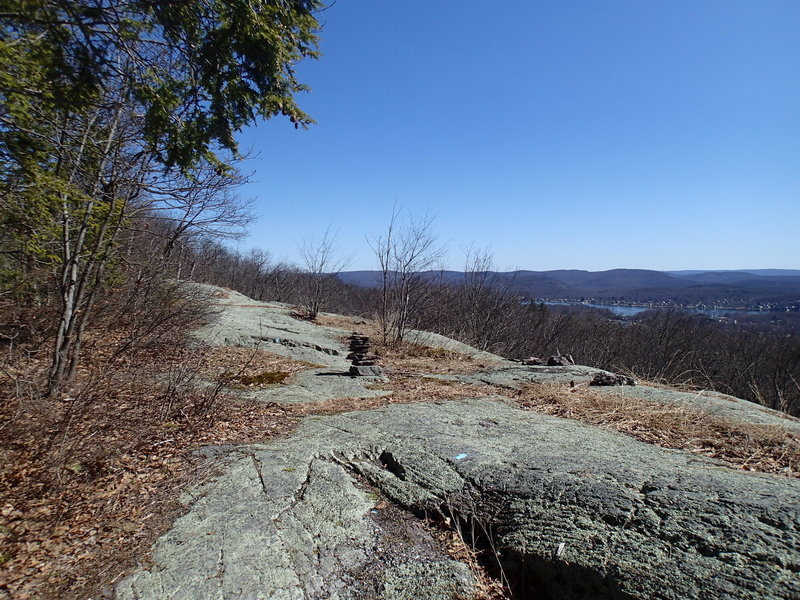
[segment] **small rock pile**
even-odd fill
[[[570,366],[575,364],[575,359],[569,354],[564,355],[559,354],[549,357],[547,362],[547,366]]]
[[[368,336],[361,335],[356,331],[348,338],[350,353],[346,358],[352,361],[352,365],[349,370],[350,375],[355,376],[383,376],[383,369],[376,365],[377,355],[369,353],[369,349],[370,345]]]
[[[523,365],[536,366],[540,366],[545,364],[543,360],[537,357],[531,356],[520,361]]]
[[[636,382],[633,378],[622,375],[605,373],[597,373],[589,384],[591,386],[607,386],[626,385],[635,386]]]
[[[576,364],[574,359],[570,354],[564,355],[558,354],[549,357],[546,361],[540,358],[532,356],[518,361],[527,366],[570,366]]]

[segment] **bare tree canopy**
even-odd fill
[[[369,240],[369,244],[375,255],[381,274],[381,303],[378,314],[384,344],[391,340],[395,345],[402,342],[412,316],[419,307],[425,302],[430,281],[423,277],[423,273],[435,267],[444,256],[446,250],[444,246],[439,244],[433,230],[435,219],[430,213],[418,218],[412,214],[404,224],[397,223],[401,213],[396,205],[392,212],[385,234]]]
[[[337,282],[335,277],[347,266],[351,258],[342,256],[336,244],[336,235],[327,229],[319,241],[309,238],[303,241],[298,247],[305,276],[301,282],[301,308],[306,318],[314,320],[324,305],[328,301],[331,290]]]

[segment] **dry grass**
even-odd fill
[[[492,363],[484,360],[477,361],[471,357],[455,351],[426,346],[406,341],[398,345],[381,343],[381,332],[377,323],[372,320],[340,316],[326,315],[318,317],[317,324],[345,330],[349,334],[355,332],[369,337],[374,352],[380,357],[379,364],[391,372],[399,373],[462,374],[472,374],[489,368]],[[341,342],[347,345],[347,336],[342,336]]]
[[[293,374],[311,368],[320,368],[321,366],[304,361],[296,360],[279,355],[257,348],[233,347],[209,347],[203,346],[187,351],[186,361],[196,365],[198,373],[212,382],[221,379],[228,383],[232,383],[239,387],[259,387],[282,383]]]
[[[488,363],[484,361],[476,361],[471,357],[452,351],[440,348],[433,348],[407,342],[397,347],[390,346],[386,347],[376,346],[376,352],[381,358],[381,364],[391,371],[398,373],[460,374],[471,374],[487,369]]]
[[[358,317],[341,315],[327,314],[319,314],[313,323],[319,325],[347,331],[351,331],[356,329],[376,340],[379,339],[380,333],[378,326],[374,321]]]
[[[583,386],[573,388],[556,384],[527,386],[516,398],[524,408],[571,419],[628,434],[642,441],[664,447],[685,450],[721,460],[733,467],[744,470],[778,474],[793,477],[800,477],[800,436],[779,426],[747,423],[721,418],[699,409],[677,404],[663,404],[624,396],[610,392],[603,392]]]
[[[257,373],[270,369],[300,370],[306,366],[256,350],[163,348],[158,352],[128,357],[109,366],[115,343],[114,335],[88,340],[85,359],[73,394],[49,401],[34,393],[21,396],[19,382],[38,380],[46,366],[46,355],[16,364],[2,373],[0,416],[0,598],[27,599],[95,598],[145,555],[154,540],[165,531],[183,509],[176,500],[182,490],[209,475],[209,463],[193,453],[199,446],[256,442],[290,434],[299,422],[277,406],[243,405],[211,399],[206,391],[171,385],[162,374],[169,370],[171,379],[202,364],[202,377],[211,377],[249,360],[247,368]]]
[[[492,386],[470,384],[454,381],[415,375],[391,375],[386,385],[387,389],[393,390],[393,395],[398,402],[442,401],[466,398],[477,398],[501,393],[499,389]]]
[[[511,596],[498,578],[492,576],[484,565],[484,558],[479,551],[467,544],[458,529],[447,523],[439,525],[427,521],[426,525],[429,532],[442,546],[450,558],[468,565],[475,579],[476,594],[469,600],[509,600]],[[488,560],[496,560],[492,558]]]
[[[390,375],[387,382],[377,382],[367,386],[373,389],[390,391],[392,395],[361,398],[357,397],[341,398],[283,406],[288,415],[300,417],[307,415],[330,415],[346,412],[370,410],[393,404],[406,404],[422,402],[438,402],[463,398],[484,397],[495,389],[488,386],[472,385],[426,377],[415,377]]]

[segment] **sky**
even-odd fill
[[[274,119],[242,132],[239,142],[255,156],[244,167],[253,175],[241,194],[252,201],[257,218],[239,249],[263,248],[277,260],[299,261],[298,245],[318,242],[329,229],[341,255],[351,257],[347,270],[377,268],[367,240],[383,233],[395,205],[405,218],[433,215],[435,236],[449,248],[444,268],[462,269],[466,248],[489,249],[497,270],[648,268],[658,270],[800,267],[800,1],[677,0],[669,2],[634,0],[510,0],[500,3],[471,0],[339,0],[319,15],[322,58],[298,65],[297,76],[313,90],[298,97],[299,105],[318,122],[308,130],[296,130],[286,119]]]

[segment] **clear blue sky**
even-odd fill
[[[262,247],[278,258],[297,260],[296,242],[322,235],[328,226],[337,233],[342,253],[353,254],[350,270],[376,267],[364,237],[383,231],[395,202],[413,214],[436,213],[436,234],[449,245],[449,267],[461,268],[466,245],[491,249],[497,269],[587,269],[634,268],[669,269],[800,268],[800,0],[720,1],[572,0],[487,2],[474,0],[341,0],[320,15],[323,58],[298,67],[299,78],[313,88],[298,101],[319,123],[306,132],[277,119],[243,132],[240,142],[260,155],[248,164],[254,179],[242,192],[255,200],[259,216],[242,248]]]

